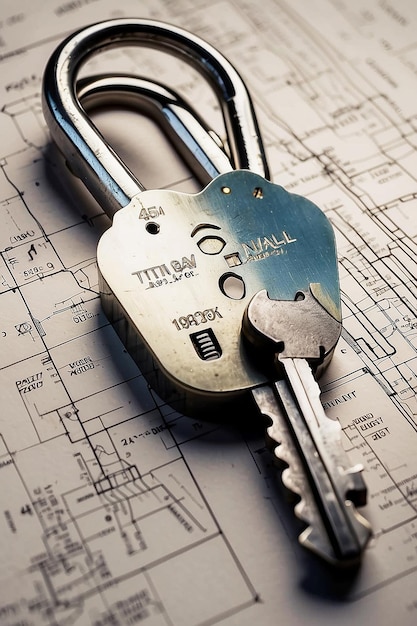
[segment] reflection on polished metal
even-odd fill
[[[251,100],[244,83],[235,69],[218,51],[197,37],[180,28],[155,21],[142,19],[117,19],[90,26],[72,35],[59,46],[50,59],[45,70],[43,92],[43,111],[53,137],[58,146],[65,153],[72,171],[85,181],[90,192],[108,213],[113,213],[120,208],[127,205],[136,194],[143,190],[143,186],[114,153],[100,136],[83,109],[76,95],[75,85],[80,67],[97,52],[105,49],[133,45],[140,45],[163,50],[188,62],[195,67],[208,79],[218,96],[224,118],[233,168],[248,169],[267,177],[267,163]]]
[[[155,121],[163,130],[187,164],[203,185],[207,184],[218,175],[233,170],[230,160],[222,149],[221,141],[207,125],[189,103],[185,103],[177,93],[161,84],[132,75],[106,75],[87,76],[77,82],[77,96],[86,112],[103,107],[127,107],[145,113]]]

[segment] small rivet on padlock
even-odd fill
[[[254,198],[259,199],[263,199],[263,189],[260,187],[255,187],[252,194]]]
[[[223,186],[221,189],[222,193],[227,194],[225,195],[231,194],[231,188],[227,186]]]

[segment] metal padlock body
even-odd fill
[[[210,400],[236,399],[250,389],[267,381],[266,375],[249,356],[241,334],[242,316],[251,297],[261,289],[266,289],[271,299],[292,300],[300,290],[308,291],[312,283],[313,295],[336,320],[341,317],[334,235],[331,225],[321,210],[305,198],[291,194],[251,172],[240,170],[220,175],[200,193],[193,195],[164,190],[142,192],[114,216],[113,226],[100,238],[97,255],[103,308],[129,351],[156,391],[168,402],[188,413],[212,404]],[[240,293],[229,292],[226,281],[233,276],[240,286]],[[199,345],[201,335],[206,352]]]

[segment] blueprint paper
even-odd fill
[[[0,567],[0,625],[111,626],[286,625],[416,624],[417,614],[417,97],[417,9],[413,0],[285,1],[120,0],[33,1],[3,1],[0,10]],[[345,329],[322,383],[324,410],[342,423],[344,444],[353,461],[363,464],[370,497],[363,512],[375,531],[358,572],[337,576],[298,545],[300,527],[279,485],[279,476],[265,447],[261,423],[241,417],[228,424],[181,416],[152,392],[100,309],[95,255],[97,242],[111,222],[68,171],[51,143],[39,103],[43,66],[58,43],[74,29],[102,19],[131,16],[159,19],[190,29],[220,49],[234,64],[249,86],[263,133],[273,181],[317,203],[331,220],[337,237]],[[97,124],[146,186],[197,191],[200,187],[151,122],[133,113],[97,114]],[[222,136],[218,105],[200,77],[183,63],[144,49],[115,50],[93,59],[85,72],[122,71],[155,77],[179,90]]]

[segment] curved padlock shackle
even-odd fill
[[[77,93],[79,101],[87,113],[105,107],[122,106],[147,115],[157,123],[196,176],[203,185],[207,185],[211,180],[219,175],[233,170],[230,160],[222,148],[220,139],[207,126],[199,114],[174,91],[158,82],[130,74],[99,74],[84,77],[77,82]]]
[[[76,93],[76,84],[78,72],[82,64],[93,55],[105,49],[131,45],[143,45],[169,52],[193,65],[207,78],[217,94],[221,106],[234,168],[251,170],[267,177],[268,171],[266,159],[252,102],[244,83],[235,69],[217,50],[198,37],[180,28],[152,20],[124,18],[102,22],[80,30],[61,43],[48,61],[44,75],[42,101],[44,115],[54,140],[64,154],[72,169],[83,181],[88,189],[105,210],[115,211],[128,204],[135,195],[145,188],[107,144],[81,106]]]

